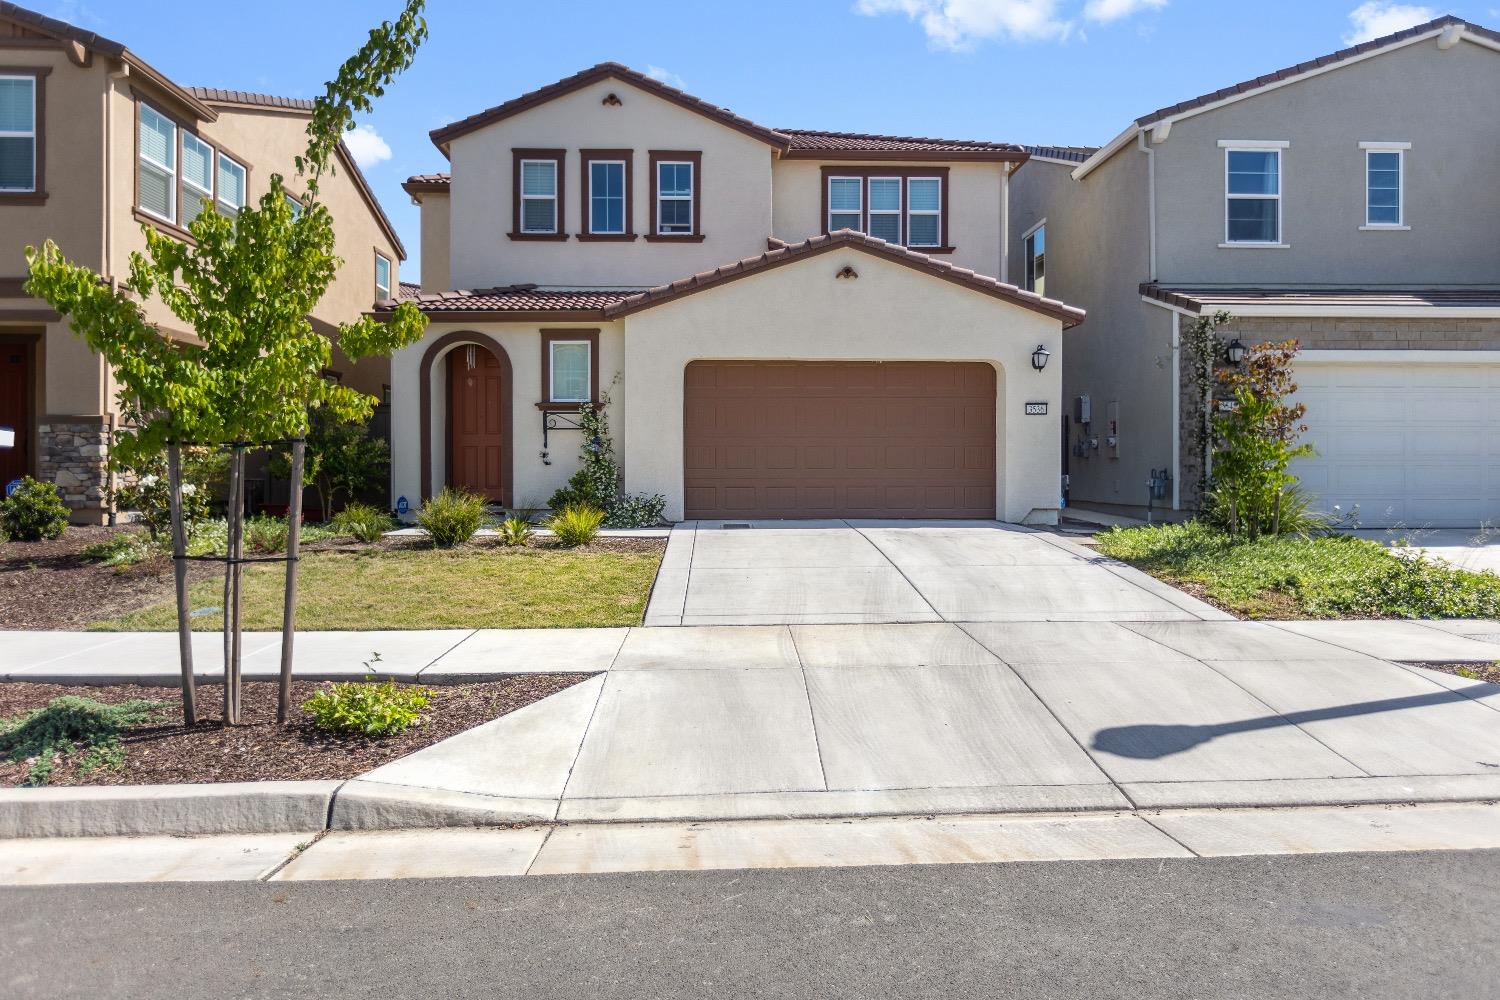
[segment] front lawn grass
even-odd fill
[[[470,547],[453,550],[415,549],[376,549],[304,553],[299,577],[298,628],[308,630],[442,629],[451,628],[567,628],[639,625],[661,556],[660,551],[598,551],[537,548]],[[246,630],[280,630],[284,575],[281,563],[248,565],[244,574],[243,624]],[[169,631],[176,628],[175,603],[166,602],[92,626],[105,631]],[[222,580],[210,580],[190,588],[190,607],[218,609],[222,602]],[[218,610],[194,618],[194,630],[209,631],[223,627]]]
[[[1414,554],[1397,554],[1375,542],[1341,535],[1307,538],[1288,536],[1241,541],[1198,521],[1183,524],[1113,529],[1097,536],[1098,551],[1193,591],[1233,613],[1250,618],[1487,618],[1500,616],[1500,577],[1432,564]]]

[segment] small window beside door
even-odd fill
[[[597,391],[597,366],[598,330],[553,330],[543,332],[543,378],[544,404],[564,404],[569,406],[595,401]]]

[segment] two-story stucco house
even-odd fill
[[[1141,509],[1153,471],[1168,470],[1173,482],[1154,506],[1190,510],[1201,469],[1184,442],[1203,411],[1185,375],[1181,335],[1196,318],[1225,309],[1235,318],[1221,335],[1245,344],[1295,338],[1303,345],[1296,371],[1315,455],[1294,469],[1323,508],[1358,506],[1365,526],[1471,526],[1500,519],[1500,201],[1494,181],[1500,146],[1500,34],[1456,18],[1444,18],[1160,110],[1137,120],[1101,150],[1039,148],[1012,186],[1012,275],[1020,284],[1087,308],[1090,319],[1070,336],[1064,375],[1071,502],[1093,506]]]
[[[304,149],[312,102],[249,93],[179,86],[124,45],[5,2],[0,2],[0,426],[15,430],[15,447],[0,449],[0,485],[26,474],[57,483],[78,522],[101,521],[109,517],[107,453],[119,412],[111,372],[46,304],[23,295],[26,247],[52,238],[69,257],[115,280],[128,276],[129,254],[144,249],[143,224],[187,240],[186,225],[209,205],[229,213],[265,194],[272,172],[294,177],[293,157]],[[406,256],[401,242],[351,157],[341,147],[335,176],[324,182],[322,195],[333,216],[342,268],[311,320],[320,331],[332,336],[338,323],[355,319],[399,286],[399,262]],[[390,379],[384,358],[353,365],[335,349],[332,376],[380,397]],[[192,336],[154,300],[147,315],[169,336]]]
[[[432,132],[450,172],[410,178],[405,188],[421,206],[422,284],[400,289],[432,319],[426,339],[393,357],[393,494],[415,504],[449,484],[475,490],[506,506],[541,504],[576,469],[580,438],[568,414],[605,395],[628,492],[664,494],[668,518],[809,517],[978,517],[1044,523],[1055,521],[1061,501],[1056,418],[1060,396],[1062,332],[1084,318],[1081,311],[1004,283],[1006,207],[1012,174],[1029,156],[1015,145],[771,129],[615,64],[603,64]]]

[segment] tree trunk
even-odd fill
[[[182,503],[181,452],[178,444],[174,443],[168,446],[169,505],[170,509],[181,679],[184,725],[192,728],[196,723],[195,686],[190,611],[188,605],[186,547],[186,534]]]
[[[285,587],[277,716],[278,724],[285,724],[288,718],[292,678],[299,557],[299,549],[305,451],[305,439],[299,438],[292,442],[291,469],[291,488],[288,511],[288,531],[286,551]]]
[[[232,725],[241,723],[242,697],[243,692],[241,672],[243,641],[242,630],[242,594],[245,520],[244,513],[246,485],[246,449],[238,445],[235,449],[236,478],[237,482],[235,506],[235,529],[233,533],[232,561],[233,591],[232,618],[233,646],[232,651],[232,666],[234,701],[234,714]]]
[[[234,537],[237,523],[236,510],[239,482],[239,466],[236,452],[232,453],[229,465],[229,481],[226,500],[226,561],[224,565],[224,577],[221,613],[222,617],[224,665],[223,676],[223,719],[226,725],[234,724],[238,717],[233,677],[234,634],[231,607],[233,602],[234,564]]]

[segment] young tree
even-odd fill
[[[1292,377],[1292,365],[1300,346],[1295,340],[1257,344],[1248,348],[1242,365],[1226,373],[1223,381],[1234,402],[1234,408],[1213,418],[1213,427],[1221,443],[1215,451],[1209,514],[1225,524],[1231,533],[1254,536],[1282,533],[1284,505],[1288,490],[1297,480],[1287,471],[1292,460],[1313,453],[1309,445],[1297,443],[1308,427],[1303,422],[1307,406],[1289,401],[1298,388]]]
[[[409,67],[427,32],[423,0],[408,0],[401,15],[376,27],[315,102],[306,151],[294,163],[306,193],[294,208],[278,173],[256,207],[246,206],[231,220],[208,207],[187,226],[193,240],[184,243],[143,226],[147,252],[131,254],[129,280],[117,288],[89,269],[70,262],[52,241],[27,251],[29,274],[26,291],[50,303],[114,370],[127,426],[113,443],[117,459],[140,466],[166,452],[171,481],[185,722],[195,722],[181,507],[180,449],[187,444],[229,449],[229,557],[225,577],[225,723],[238,723],[240,714],[240,582],[243,554],[245,455],[249,445],[292,440],[293,509],[289,524],[279,717],[285,721],[290,690],[303,449],[311,412],[320,409],[340,421],[368,421],[376,400],[322,377],[331,355],[331,342],[314,330],[308,318],[338,271],[332,216],[319,199],[320,179],[334,170],[333,156],[356,113],[368,112],[393,78]],[[367,317],[339,326],[339,345],[351,359],[387,353],[420,339],[427,322],[414,307],[403,303],[386,323]],[[158,300],[198,338],[176,339],[147,319],[141,304],[152,297]]]
[[[343,499],[356,499],[387,475],[390,459],[389,446],[383,438],[371,436],[365,424],[340,421],[324,410],[313,414],[306,439],[304,478],[311,483],[318,497],[324,519],[331,519]],[[274,453],[270,466],[272,475],[290,480],[292,455],[288,449]]]
[[[1231,321],[1231,315],[1223,310],[1210,315],[1198,317],[1184,333],[1183,344],[1191,360],[1190,377],[1198,395],[1198,404],[1201,408],[1201,417],[1189,440],[1198,460],[1199,477],[1197,483],[1199,496],[1206,501],[1210,477],[1210,460],[1212,453],[1212,403],[1218,363],[1223,356],[1224,346],[1218,334],[1219,330]]]

